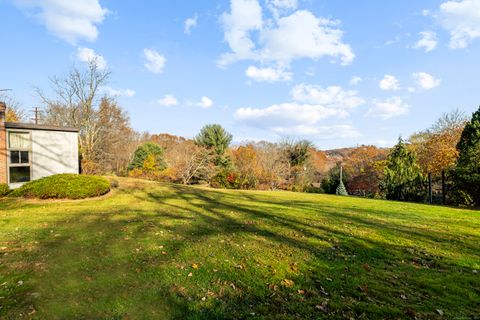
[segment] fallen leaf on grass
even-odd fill
[[[295,283],[293,283],[295,282],[289,279],[285,279],[281,281],[281,285],[288,288],[293,287]]]
[[[194,269],[198,269],[199,268],[198,264],[194,263],[193,263],[191,267]]]
[[[439,309],[436,309],[436,312],[441,316],[445,315],[444,314],[443,310]]]
[[[188,275],[188,277],[192,277],[193,275],[193,273],[191,271]]]
[[[367,292],[368,290],[368,286],[366,285],[362,286],[359,286],[358,289],[359,290],[362,292]]]
[[[320,310],[325,313],[329,312],[328,311],[327,307],[329,299],[328,301],[328,299],[324,301],[323,300],[322,304],[318,305],[315,306],[316,309]]]
[[[371,271],[371,267],[366,263],[362,265],[362,268],[367,271],[370,272]]]

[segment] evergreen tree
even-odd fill
[[[462,204],[467,204],[475,206],[480,206],[480,107],[472,116],[471,121],[467,123],[462,133],[460,140],[457,145],[459,156],[456,163],[455,172],[455,184],[457,190],[463,199]]]
[[[336,190],[336,195],[347,196],[348,196],[348,193],[343,182],[343,170],[341,166],[340,168],[340,176],[339,180],[340,182]]]
[[[224,155],[225,152],[230,144],[232,139],[232,135],[225,130],[221,125],[215,124],[207,125],[202,128],[200,132],[195,138],[195,142],[199,145],[207,148],[213,151],[216,155],[220,156]]]
[[[225,130],[221,125],[215,124],[207,125],[202,128],[200,132],[195,138],[195,143],[200,146],[204,147],[209,150],[213,158],[213,163],[217,166],[223,168],[228,168],[230,165],[230,159],[224,155],[230,144],[232,140],[232,135]]]
[[[392,200],[415,201],[421,201],[425,195],[425,189],[423,183],[423,178],[420,167],[417,162],[416,156],[413,151],[408,150],[403,140],[400,137],[398,142],[390,152],[387,159],[387,163],[384,172],[384,180],[382,181],[381,188],[385,193],[387,199]]]
[[[152,170],[160,171],[166,168],[166,164],[164,160],[164,152],[162,148],[158,144],[151,142],[147,142],[138,147],[135,152],[132,160],[128,166],[128,170],[138,169],[142,170],[145,169],[148,171],[154,171]]]

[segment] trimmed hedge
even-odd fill
[[[0,197],[3,197],[9,194],[10,190],[9,186],[8,185],[8,184],[1,183],[0,186]]]
[[[102,177],[88,175],[66,174],[59,174],[46,177],[41,179],[28,182],[19,188],[14,190],[10,194],[10,196],[17,197],[35,198],[44,199],[81,199],[99,196],[108,193],[110,190],[110,184],[108,180]]]

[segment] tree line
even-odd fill
[[[480,108],[470,119],[458,110],[445,114],[426,130],[414,134],[406,140],[400,139],[394,147],[389,149],[372,146],[361,146],[330,151],[317,150],[310,141],[285,139],[276,143],[261,141],[232,145],[232,135],[218,124],[206,125],[193,140],[167,134],[140,133],[131,128],[129,116],[119,105],[115,98],[104,93],[102,89],[107,83],[111,73],[99,67],[93,59],[85,69],[74,68],[64,77],[51,77],[52,95],[47,95],[42,90],[36,89],[45,109],[41,120],[44,124],[75,127],[79,129],[79,144],[82,172],[90,174],[110,174],[186,184],[207,184],[219,188],[283,190],[348,194],[359,196],[421,202],[426,201],[429,175],[435,177],[433,189],[439,189],[438,177],[448,178],[442,188],[449,191],[448,203],[469,206],[480,206]],[[14,100],[8,100],[9,110],[6,121],[22,121],[26,117]]]

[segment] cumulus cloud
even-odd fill
[[[91,62],[95,63],[98,68],[101,69],[105,69],[107,66],[107,62],[105,58],[101,55],[97,54],[93,49],[89,48],[78,48],[77,51],[77,60],[81,62],[87,63],[91,63]]]
[[[136,92],[134,90],[130,89],[117,89],[107,86],[103,88],[103,90],[104,92],[110,95],[120,97],[131,97],[135,96]]]
[[[29,16],[34,16],[54,35],[72,44],[76,44],[80,40],[92,41],[96,40],[99,34],[97,26],[102,22],[109,11],[101,6],[99,0],[66,1],[52,0],[14,0],[15,4],[26,11]]]
[[[352,77],[350,81],[349,80],[350,85],[355,86],[359,84],[359,83],[363,81],[363,79],[362,78],[358,76],[353,76],[355,77]]]
[[[432,31],[425,31],[419,33],[420,38],[416,43],[414,46],[415,49],[421,49],[425,51],[426,52],[430,52],[434,50],[437,46],[438,42],[436,33]]]
[[[240,122],[259,128],[268,130],[279,135],[308,136],[315,136],[315,139],[328,138],[326,137],[337,138],[352,137],[358,134],[351,126],[343,124],[336,124],[327,126],[321,122],[328,119],[335,119],[340,120],[348,117],[348,110],[359,106],[365,102],[356,91],[346,90],[337,86],[332,86],[325,88],[318,86],[306,84],[301,84],[294,87],[291,92],[293,101],[279,104],[275,104],[264,108],[258,108],[246,107],[237,109],[235,113],[235,119]],[[335,131],[336,129],[343,130],[343,132]]]
[[[289,12],[296,9],[298,5],[298,1],[296,0],[266,0],[267,8],[271,11],[273,16],[277,18],[281,15]]]
[[[297,136],[314,137],[318,140],[337,139],[342,139],[359,137],[360,133],[352,126],[347,124],[342,125],[324,126],[313,126],[303,125],[280,127],[273,127],[272,131],[282,136]]]
[[[198,16],[196,12],[194,16],[194,17],[186,19],[184,23],[184,33],[186,34],[190,34],[192,29],[196,27],[197,25]]]
[[[209,97],[203,96],[200,101],[196,104],[199,107],[204,108],[208,108],[212,107],[214,103],[213,102]]]
[[[366,116],[369,117],[377,117],[386,120],[395,117],[403,115],[408,114],[410,106],[403,101],[400,97],[396,96],[389,99],[383,100],[373,100],[373,106],[367,111]]]
[[[398,90],[400,89],[399,81],[397,80],[395,76],[386,74],[383,79],[379,82],[379,86],[381,90],[387,91]]]
[[[144,65],[148,70],[154,73],[158,74],[162,73],[166,62],[166,58],[155,50],[147,48],[143,50],[145,60]]]
[[[157,100],[157,103],[161,105],[162,106],[170,107],[171,106],[177,106],[179,103],[176,97],[170,94],[166,94],[163,98]]]
[[[343,109],[349,109],[357,107],[365,103],[365,100],[359,96],[357,91],[351,90],[345,90],[339,86],[330,86],[326,88],[323,88],[319,86],[303,84],[298,84],[292,90],[292,96],[295,101],[317,105],[325,106],[330,108]]]
[[[460,1],[447,1],[441,4],[439,12],[436,16],[442,27],[450,33],[450,38],[449,47],[452,49],[462,49],[467,47],[472,41],[480,36],[480,1],[476,0],[464,0]]]
[[[413,77],[418,87],[424,90],[429,90],[434,88],[440,85],[441,81],[441,80],[435,78],[431,75],[427,73],[423,72],[419,72],[417,73],[413,73]]]
[[[224,12],[221,18],[224,30],[224,39],[229,45],[232,52],[231,54],[224,55],[219,64],[226,64],[235,60],[250,59],[255,57],[254,51],[255,47],[255,43],[250,39],[250,33],[256,30],[260,30],[263,26],[262,9],[257,0],[231,0],[231,12],[229,13]]]
[[[231,0],[231,9],[229,13],[224,13],[222,17],[222,23],[224,30],[224,37],[230,48],[231,52],[222,55],[219,61],[219,65],[225,65],[241,60],[252,60],[275,63],[281,65],[289,65],[292,60],[305,58],[316,59],[328,56],[344,65],[352,63],[355,56],[350,46],[342,41],[343,32],[339,27],[339,22],[317,17],[308,10],[298,10],[287,16],[275,17],[273,21],[264,22],[262,9],[257,0]],[[269,1],[269,5],[278,8],[296,8],[296,2],[286,1]],[[256,37],[251,36],[255,33]]]
[[[258,68],[254,66],[249,66],[245,72],[246,76],[257,82],[269,82],[286,81],[290,81],[292,78],[292,73],[284,70],[280,68],[269,68],[271,67],[263,68]]]
[[[346,114],[341,110],[328,108],[320,105],[301,104],[296,102],[292,102],[290,103],[286,103],[274,105],[264,108],[241,108],[236,111],[235,115],[236,119],[240,120],[249,124],[260,126],[266,125],[270,127],[275,127],[289,125],[313,125],[323,119],[334,116],[343,116]]]

